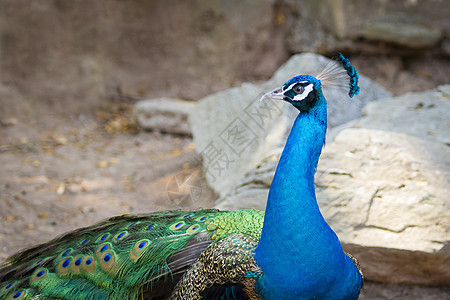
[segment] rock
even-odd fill
[[[384,247],[432,253],[441,250],[450,237],[447,231],[450,226],[450,204],[448,200],[450,181],[450,150],[447,146],[402,134],[383,131],[363,129],[347,129],[338,134],[334,142],[327,145],[321,157],[316,175],[317,197],[324,216],[343,242],[374,247]]]
[[[299,74],[318,74],[329,60],[324,57],[309,53],[294,56],[275,73],[271,80],[260,86],[252,84],[247,84],[211,95],[200,100],[189,118],[197,150],[203,158],[203,164],[208,182],[219,195],[224,196],[237,186],[245,182],[244,175],[255,167],[264,159],[270,155],[270,151],[275,148],[283,147],[297,112],[292,106],[282,101],[259,101],[260,97],[266,92],[282,84],[292,77]],[[377,84],[372,82],[367,77],[360,75],[361,94],[354,100],[349,100],[346,90],[333,89],[324,89],[325,95],[329,101],[329,126],[335,126],[356,118],[360,117],[362,107],[370,101],[392,95]]]
[[[383,1],[375,0],[359,1],[355,0],[327,1],[303,0],[299,6],[302,18],[317,20],[326,29],[342,40],[354,40],[363,37],[396,43],[404,46],[416,48],[430,47],[437,44],[442,36],[442,32],[448,32],[450,25],[448,21],[448,13],[450,6],[450,1]]]
[[[365,38],[379,41],[393,43],[402,46],[413,48],[428,48],[434,46],[441,40],[443,33],[438,27],[431,25],[417,23],[384,21],[377,21],[373,22],[370,22],[365,25],[360,35]]]
[[[154,130],[172,134],[187,135],[191,135],[191,131],[187,122],[188,116],[195,106],[194,103],[172,98],[159,98],[157,99],[145,100],[137,103],[133,112],[136,123],[141,127],[147,130]]]
[[[300,17],[293,19],[286,40],[286,44],[291,53],[313,52],[318,53],[332,53],[336,49],[340,49],[338,46],[336,37],[327,30],[324,29],[322,24],[317,19]]]
[[[448,228],[450,228],[449,192],[450,180],[450,151],[447,146],[397,133],[364,129],[346,129],[339,134],[334,141],[326,147],[320,161],[316,176],[317,196],[322,211],[327,221],[336,232],[343,243],[354,245],[348,248],[360,259],[369,280],[396,283],[425,284],[437,285],[442,284],[450,284],[450,270],[446,267],[450,254],[447,244],[450,239]]]
[[[450,85],[445,85],[432,90],[419,93],[410,93],[397,97],[373,102],[368,104],[364,111],[365,116],[353,124],[353,126],[362,128],[377,129],[403,133],[425,139],[445,144],[450,146]]]
[[[425,252],[383,248],[377,247],[365,247],[347,244],[343,246],[344,250],[357,257],[363,267],[363,271],[366,278],[370,281],[395,284],[410,284],[426,286],[449,286],[450,280],[450,272],[448,267],[448,263],[450,259],[450,252],[448,247],[438,252],[430,253]],[[415,298],[410,293],[406,297],[401,299],[446,299],[445,297]],[[382,297],[377,299],[399,299],[395,297]]]

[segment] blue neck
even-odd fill
[[[294,124],[279,162],[269,193],[261,239],[255,251],[255,258],[264,275],[258,282],[259,288],[265,295],[265,299],[308,299],[319,294],[324,298],[340,299],[338,290],[346,289],[344,280],[351,281],[358,280],[359,274],[355,265],[343,252],[341,245],[336,235],[325,221],[320,212],[315,196],[314,175],[322,148],[325,142],[327,111],[325,97],[320,93],[317,103],[308,113],[300,113]],[[356,279],[348,280],[349,274]]]

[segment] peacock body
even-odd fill
[[[322,85],[342,82],[343,75],[350,78],[350,97],[359,92],[357,72],[343,56],[339,55],[338,60],[344,67],[329,67],[316,77],[301,75],[293,78],[280,87],[267,94],[262,98],[285,100],[298,108],[299,112],[279,162],[268,197],[266,212],[256,210],[224,211],[202,209],[194,211],[168,211],[139,215],[126,215],[112,218],[89,227],[79,229],[10,257],[0,270],[0,299],[357,299],[363,279],[358,263],[352,256],[343,252],[338,238],[322,217],[316,201],[314,186],[314,174],[325,139],[327,111]]]

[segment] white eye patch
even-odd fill
[[[292,87],[297,94],[293,97],[292,101],[301,101],[305,99],[310,93],[313,90],[314,84],[311,83],[311,84],[304,86],[304,87],[302,86],[296,90],[295,89],[297,88],[293,87]]]

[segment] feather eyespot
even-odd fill
[[[84,239],[86,240],[81,241],[80,244],[81,245],[85,245],[88,241],[88,239]]]
[[[114,271],[113,270],[116,264],[116,254],[111,250],[107,250],[109,251],[105,251],[100,258],[99,263],[100,268],[105,271],[108,272]]]
[[[144,239],[139,241],[138,241],[130,251],[129,255],[131,260],[133,261],[137,261],[139,258],[144,252],[148,247],[150,243],[150,241],[146,239]]]
[[[15,281],[13,282],[12,282],[3,287],[0,291],[0,294],[6,293],[7,292],[15,285],[16,281]]]
[[[108,239],[110,235],[111,234],[107,233],[102,235],[97,239],[96,243],[104,242],[104,241],[108,240]]]
[[[200,222],[202,222],[206,221],[207,217],[208,216],[203,216],[198,218],[194,221]]]
[[[64,260],[60,261],[56,267],[56,270],[58,274],[63,275],[67,274],[69,272],[69,268],[68,268],[70,264],[71,260],[71,258],[67,258]]]
[[[183,216],[182,215],[182,219],[183,219],[187,218],[191,216],[191,214],[187,214]]]
[[[194,234],[198,232],[200,228],[200,226],[198,225],[193,225],[187,229],[186,233],[190,234]]]
[[[100,258],[104,252],[111,249],[112,247],[113,246],[109,243],[104,243],[102,244],[101,244],[97,247],[96,252],[96,254],[95,252],[97,258]]]
[[[40,259],[33,264],[33,267],[45,265],[47,262],[53,259],[53,257],[47,257]]]
[[[182,222],[178,222],[170,226],[170,229],[173,230],[180,230],[185,224],[185,222],[181,221]]]
[[[66,256],[70,254],[68,253],[70,253],[74,250],[71,248],[68,249],[62,252],[58,255],[57,260],[60,260],[66,257],[68,257]]]
[[[135,222],[131,223],[133,224],[128,225],[127,229],[128,229],[141,222],[137,221]]]
[[[31,275],[30,280],[30,285],[32,285],[32,286],[37,282],[47,277],[48,271],[46,268],[39,268],[34,271],[35,272]]]
[[[94,258],[92,255],[88,255],[84,257],[81,264],[81,268],[84,272],[89,273],[93,272],[96,270],[96,266]]]
[[[120,233],[115,236],[113,240],[114,242],[118,242],[125,237],[128,233],[127,231],[124,231]]]
[[[146,231],[148,231],[154,227],[154,224],[149,225],[146,229]]]
[[[82,255],[78,255],[74,257],[73,256],[73,260],[72,258],[69,268],[70,266],[70,271],[75,274],[77,274],[81,272],[81,265],[83,260],[83,256]]]
[[[27,295],[27,291],[25,290],[21,290],[15,293],[7,299],[18,299],[16,300],[22,299]]]

